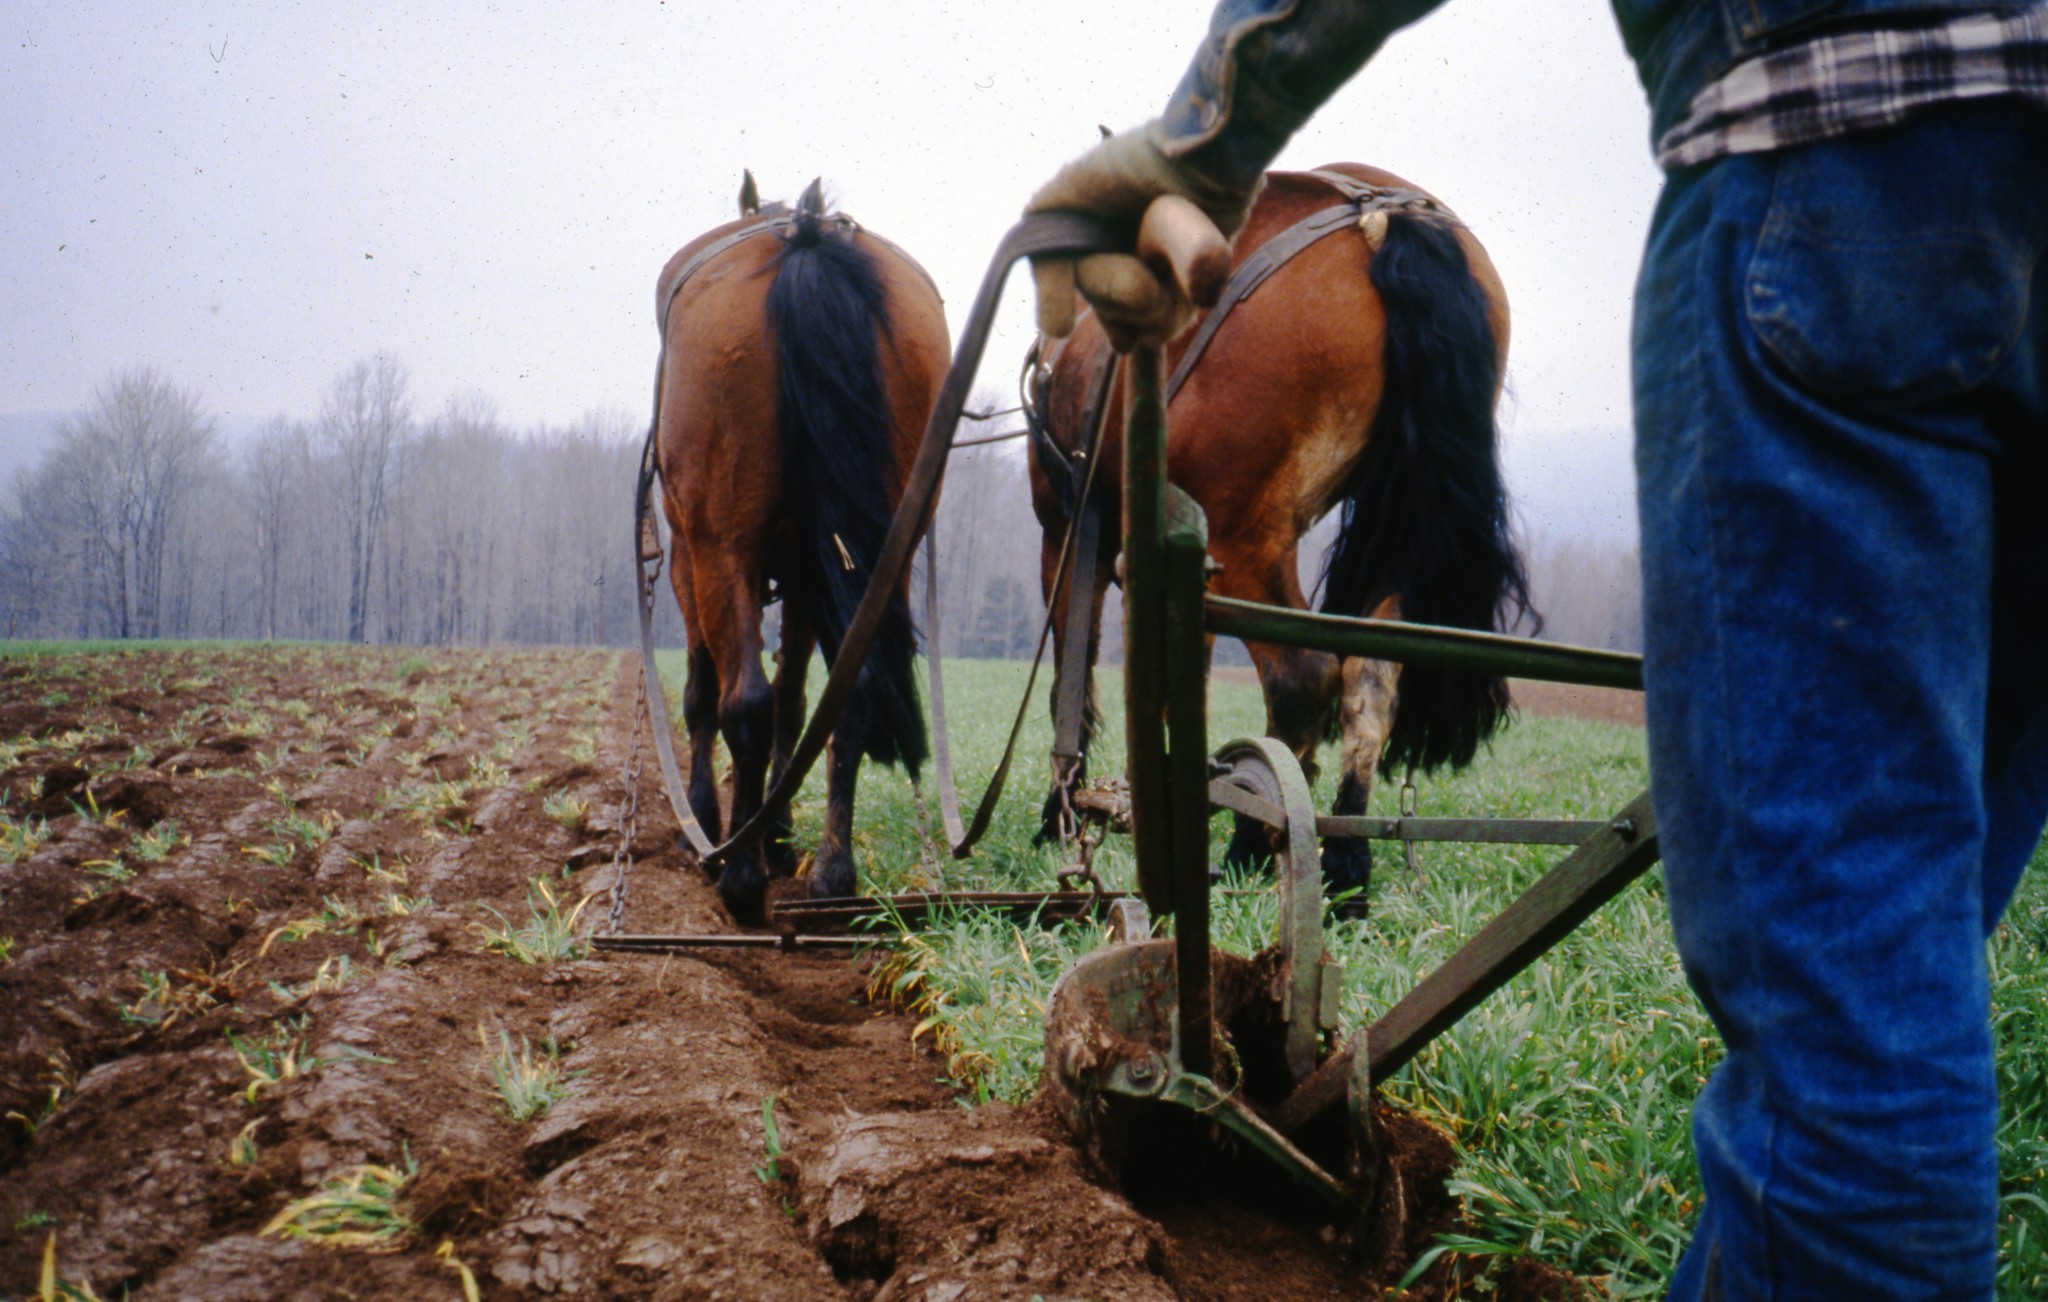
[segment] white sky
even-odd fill
[[[1032,189],[1107,124],[1120,129],[1159,112],[1205,27],[1211,0],[829,0],[508,5],[5,3],[0,27],[0,412],[78,409],[113,369],[150,361],[229,416],[312,415],[334,374],[357,357],[388,348],[410,366],[421,409],[479,390],[517,427],[612,408],[644,421],[654,362],[653,279],[675,247],[733,214],[741,168],[752,167],[766,197],[789,197],[818,173],[842,207],[923,260],[944,291],[956,329],[995,245]],[[1459,212],[1494,254],[1516,311],[1506,449],[1511,475],[1543,528],[1602,529],[1626,514],[1627,339],[1631,284],[1656,186],[1641,96],[1603,0],[1459,0],[1396,39],[1296,140],[1279,165],[1371,161],[1434,191]],[[984,377],[1007,392],[1030,327],[1019,275]]]

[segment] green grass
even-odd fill
[[[478,1031],[492,1083],[508,1116],[514,1121],[523,1122],[543,1115],[567,1093],[567,1084],[554,1045],[545,1041],[538,1055],[525,1036],[520,1036],[516,1049],[509,1032],[499,1029],[495,1046],[484,1026],[479,1025]]]
[[[579,959],[588,951],[587,939],[578,932],[578,921],[591,896],[587,895],[567,911],[544,876],[530,880],[527,895],[528,917],[517,924],[493,907],[482,905],[502,924],[496,927],[477,924],[487,952],[501,953],[523,964],[542,964]]]
[[[48,820],[33,816],[24,816],[17,819],[0,812],[0,864],[18,863],[31,857],[49,837]]]
[[[1461,1155],[1454,1179],[1472,1224],[1459,1252],[1535,1256],[1584,1276],[1604,1277],[1614,1297],[1658,1296],[1699,1210],[1689,1131],[1690,1104],[1720,1054],[1719,1040],[1684,980],[1671,941],[1660,873],[1651,872],[1382,1085],[1387,1096],[1439,1122],[1455,1136]],[[1052,981],[1076,958],[1103,942],[1098,929],[1082,923],[1046,928],[959,910],[914,933],[876,968],[875,990],[912,1008],[965,1101],[1029,1099],[1042,1071],[1040,1024]],[[2048,847],[2043,848],[1990,949],[2001,1086],[2001,1298],[2048,1297]],[[1562,856],[1556,848],[1422,845],[1419,883],[1411,881],[1398,846],[1378,844],[1370,920],[1327,924],[1326,945],[1345,968],[1344,1033],[1382,1012]],[[1005,797],[986,840],[965,863],[924,853],[911,788],[902,774],[868,764],[862,774],[854,844],[864,889],[880,893],[922,888],[1051,889],[1065,856],[1029,845],[1049,774],[1048,673],[1041,674]],[[1521,719],[1467,772],[1418,782],[1420,815],[1597,818],[1614,814],[1648,782],[1641,733],[1632,729],[1572,721]],[[970,811],[997,759],[1026,674],[1020,663],[956,661],[947,663],[947,692],[963,801]],[[1276,936],[1277,896],[1271,889],[1215,898],[1213,923],[1218,946],[1248,954]],[[1217,681],[1211,685],[1209,746],[1263,731],[1263,707],[1253,684]],[[1096,677],[1106,724],[1090,762],[1094,774],[1122,769],[1120,674],[1109,668]],[[800,845],[820,831],[824,796],[822,765],[808,779],[795,809]],[[1131,885],[1128,840],[1112,837],[1095,862],[1110,887]],[[1396,814],[1399,784],[1377,785],[1372,812]],[[681,699],[681,657],[663,660],[672,703]],[[1213,819],[1211,857],[1219,860],[1231,826]],[[1317,784],[1318,808],[1328,809],[1335,778],[1326,770]]]
[[[181,841],[181,832],[175,819],[164,819],[145,832],[136,834],[130,844],[130,853],[144,862],[161,862]]]
[[[319,1191],[294,1201],[278,1212],[261,1230],[261,1236],[294,1238],[331,1248],[358,1248],[373,1251],[396,1251],[417,1228],[400,1194],[403,1186],[415,1172],[409,1160],[403,1168],[364,1163],[325,1181]]]

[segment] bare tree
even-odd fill
[[[1638,549],[1632,540],[1564,536],[1539,532],[1528,540],[1525,549],[1530,571],[1533,602],[1544,617],[1543,639],[1633,652],[1641,649],[1641,587]]]
[[[254,556],[256,563],[255,632],[266,640],[280,637],[279,599],[287,536],[292,517],[293,496],[309,457],[311,434],[305,425],[280,415],[268,422],[242,452],[239,482],[245,510],[252,526]]]
[[[166,545],[188,504],[194,487],[215,456],[214,423],[202,414],[198,394],[173,383],[151,366],[116,373],[95,395],[93,407],[62,422],[48,465],[52,473],[38,478],[37,491],[56,496],[55,532],[69,541],[80,564],[86,611],[105,615],[102,631],[121,637],[161,635]],[[95,626],[100,620],[89,612],[84,623]]]
[[[0,511],[0,601],[5,601],[6,615],[0,634],[10,638],[67,631],[76,627],[78,618],[73,609],[78,599],[76,550],[79,540],[69,520],[65,502],[51,489],[58,478],[53,456],[46,455],[40,463],[17,472],[10,497]]]
[[[385,514],[394,450],[406,435],[410,426],[409,372],[393,355],[381,352],[358,361],[338,375],[323,406],[319,424],[319,441],[338,463],[347,536],[348,598],[346,639],[353,642],[365,642],[376,548]]]

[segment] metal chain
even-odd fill
[[[632,741],[624,777],[624,790],[618,822],[619,840],[615,847],[606,932],[618,935],[622,930],[628,890],[628,880],[633,863],[631,846],[636,835],[643,723],[651,723],[646,674],[652,670],[651,664],[636,676],[636,699],[631,730]],[[639,574],[638,597],[644,613],[652,610],[664,558],[652,520],[644,514],[640,520],[639,558],[636,568]]]
[[[1079,757],[1055,756],[1053,762],[1059,805],[1056,820],[1060,843],[1074,843],[1078,856],[1074,867],[1060,872],[1055,880],[1061,890],[1088,889],[1094,897],[1090,904],[1098,910],[1106,888],[1093,867],[1094,854],[1107,833],[1108,818],[1084,820],[1073,801],[1082,761]],[[1094,836],[1088,835],[1091,821],[1098,827]]]
[[[1107,819],[1098,820],[1098,829],[1093,837],[1089,835],[1087,822],[1081,825],[1075,838],[1078,854],[1076,865],[1057,874],[1056,883],[1061,890],[1078,890],[1084,887],[1091,892],[1091,912],[1099,913],[1106,888],[1093,866],[1093,858],[1107,831]]]
[[[1053,761],[1055,791],[1058,797],[1059,808],[1056,814],[1056,828],[1059,841],[1062,845],[1075,840],[1081,836],[1081,819],[1072,799],[1078,780],[1082,761],[1080,757],[1055,755]]]
[[[1418,815],[1418,795],[1411,769],[1405,773],[1399,801],[1399,814],[1404,821]],[[1405,859],[1413,886],[1419,889],[1423,881],[1416,841],[1404,836],[1403,841]]]
[[[648,702],[644,676],[640,676],[632,729],[633,740],[625,775],[625,789],[618,822],[619,840],[614,852],[612,880],[606,931],[617,935],[622,929],[628,889],[628,878],[633,864],[631,847],[637,830],[638,789],[640,784],[641,726],[648,718]]]

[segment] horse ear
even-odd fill
[[[743,180],[739,197],[740,214],[742,218],[758,214],[760,204],[756,182],[750,170],[743,169]]]
[[[797,207],[798,213],[821,216],[823,212],[822,178],[815,178],[801,194]]]

